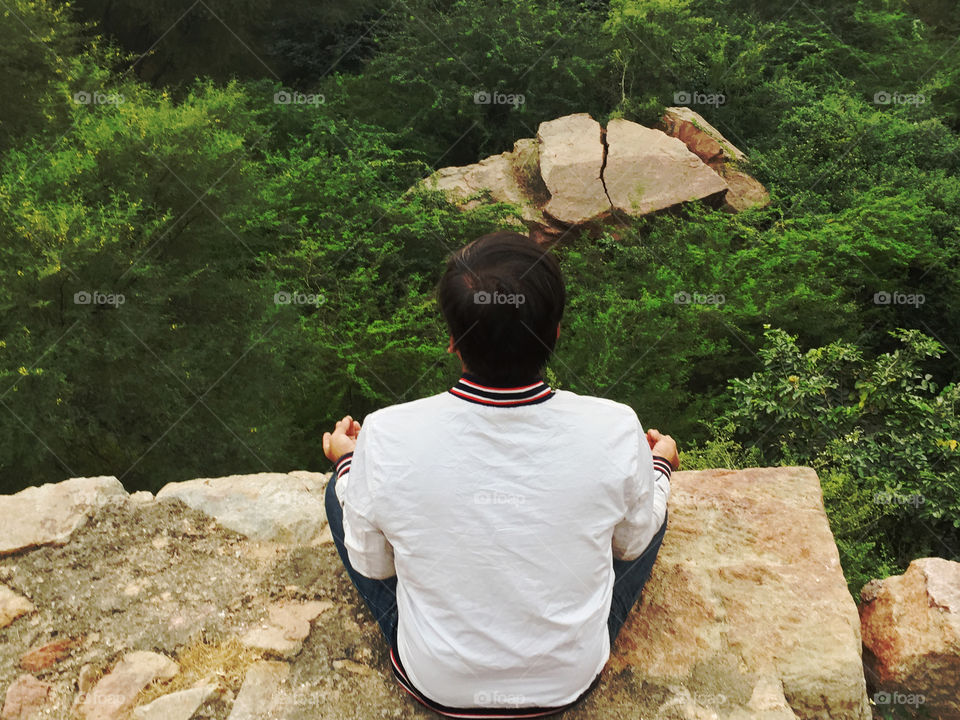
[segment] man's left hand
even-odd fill
[[[361,424],[348,415],[337,422],[333,432],[327,432],[323,434],[322,443],[325,456],[334,463],[346,453],[355,451],[357,437],[361,428]]]

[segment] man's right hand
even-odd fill
[[[679,468],[680,462],[676,443],[671,436],[661,434],[657,429],[651,429],[647,431],[646,436],[653,455],[659,456],[665,458],[675,470]]]

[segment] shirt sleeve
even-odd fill
[[[637,449],[635,474],[628,479],[625,494],[627,502],[627,511],[625,517],[614,529],[613,542],[613,552],[616,559],[629,561],[639,557],[659,530],[665,519],[670,489],[670,477],[672,468],[669,462],[663,458],[653,456],[641,425],[637,419]]]
[[[393,548],[377,524],[375,512],[375,484],[371,482],[370,469],[366,454],[370,433],[366,425],[360,432],[354,454],[339,459],[336,464],[337,482],[336,491],[343,508],[344,542],[351,565],[360,574],[372,579],[384,579],[396,575]]]

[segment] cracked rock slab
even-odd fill
[[[546,220],[538,206],[537,194],[542,183],[540,179],[536,143],[533,139],[527,138],[516,141],[513,151],[491,156],[473,165],[441,168],[424,181],[424,186],[430,189],[443,191],[463,209],[468,210],[480,206],[481,200],[468,198],[484,191],[488,191],[493,201],[513,205],[519,209],[521,219],[525,222],[537,225],[545,224]]]
[[[726,139],[719,131],[697,112],[687,107],[667,107],[659,124],[665,133],[682,141],[690,151],[697,155],[702,161],[718,169],[721,164],[729,162],[747,162],[746,155]]]
[[[606,132],[607,157],[604,180],[613,208],[626,215],[642,215],[690,201],[702,199],[725,192],[728,188],[726,181],[692,152],[681,141],[662,132],[624,119],[614,119],[608,124]]]
[[[606,216],[612,207],[602,177],[605,155],[601,124],[584,112],[541,123],[538,129],[540,175],[551,197],[542,210],[549,216],[564,224],[573,225],[583,224]]]

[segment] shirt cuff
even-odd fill
[[[335,476],[338,480],[350,471],[352,459],[354,453],[351,451],[343,455],[336,461],[334,469]]]
[[[673,470],[674,469],[671,464],[667,459],[660,456],[654,455],[653,458],[653,462],[655,471],[664,474],[669,481]]]

